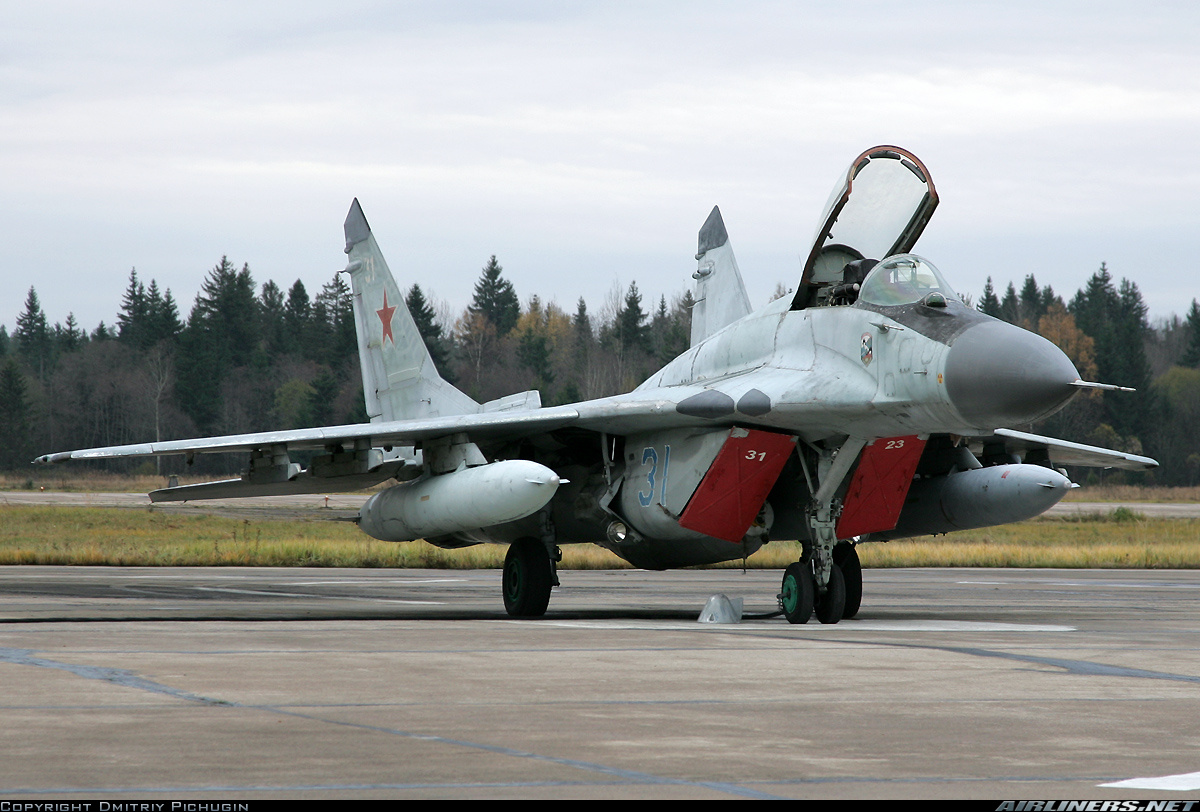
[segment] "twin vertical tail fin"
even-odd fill
[[[345,220],[346,253],[349,257],[347,271],[351,277],[355,320],[367,413],[373,422],[473,413],[480,411],[480,405],[441,378],[371,231],[356,198]]]
[[[747,315],[751,312],[750,302],[731,247],[725,225],[718,207],[714,207],[699,233],[697,259],[700,265],[693,276],[697,281],[691,325],[691,345],[695,346],[713,334]]]

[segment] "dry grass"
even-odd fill
[[[1064,499],[1065,502],[1112,502],[1179,503],[1200,502],[1200,487],[1152,487],[1136,485],[1096,485],[1082,487],[1069,491]]]
[[[167,478],[151,474],[139,475],[126,475],[84,470],[78,467],[66,465],[32,466],[24,473],[0,473],[0,490],[46,490],[70,492],[83,492],[144,493],[167,486]],[[1134,485],[1092,485],[1072,490],[1065,497],[1065,502],[1123,502],[1174,503],[1200,502],[1200,487],[1153,487]],[[230,478],[226,476],[190,477],[179,476],[179,484],[188,484]]]
[[[0,491],[25,490],[41,490],[65,492],[100,493],[145,493],[167,486],[167,477],[152,474],[140,475],[127,475],[90,471],[67,465],[30,466],[28,473],[0,472]],[[179,476],[180,485],[229,478],[219,476],[201,477]]]
[[[84,470],[67,465],[50,465],[46,466],[32,466],[28,475],[10,472],[0,473],[0,491],[38,490],[75,493],[145,493],[168,486],[168,477],[151,474],[139,475],[126,475]],[[235,474],[203,476],[178,476],[178,485],[187,485],[234,478]],[[366,495],[385,486],[386,484],[367,489],[356,489],[340,492],[360,492]],[[328,493],[338,493],[337,489],[330,489]]]
[[[252,566],[500,568],[507,548],[500,545],[480,545],[459,550],[443,550],[421,542],[395,544],[371,540],[350,523],[323,521],[251,521],[211,516],[183,516],[147,510],[100,508],[0,506],[0,564],[49,564],[159,566]],[[1024,523],[937,537],[861,545],[860,555],[866,567],[1054,567],[1077,568],[1200,568],[1200,520],[1147,519],[1129,510],[1097,516],[1035,519]],[[563,569],[608,569],[629,566],[595,545],[564,545]],[[799,557],[799,544],[773,541],[745,562],[750,568],[782,568]],[[720,566],[742,567],[740,559]]]
[[[485,568],[502,566],[507,547],[499,545],[480,545],[459,550],[444,550],[422,542],[397,544],[372,540],[350,523],[326,521],[251,521],[212,516],[184,516],[153,511],[106,508],[0,506],[0,564],[49,564],[143,566],[260,566]],[[592,545],[574,545],[564,548],[564,568],[601,569],[627,566],[613,555]]]

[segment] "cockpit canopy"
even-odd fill
[[[860,302],[882,306],[891,306],[922,302],[937,307],[944,307],[949,299],[960,300],[933,264],[921,257],[913,254],[899,254],[887,258],[877,264],[864,280],[858,296]]]
[[[831,287],[846,282],[843,271],[848,263],[906,252],[912,249],[937,205],[938,197],[928,171],[912,153],[895,146],[881,146],[870,149],[858,156],[835,186],[814,236],[791,307],[795,310],[832,303],[841,297]]]

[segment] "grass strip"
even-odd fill
[[[423,542],[389,543],[370,539],[350,523],[318,520],[304,521],[251,520],[110,508],[0,506],[0,564],[155,566],[272,566],[429,568],[466,569],[501,567],[507,548],[502,545],[480,545],[458,550],[443,550]],[[860,545],[860,556],[865,567],[1038,567],[1061,568],[1200,568],[1200,520],[1147,518],[1129,509],[1121,509],[1093,516],[1041,518],[1017,524],[940,536]],[[563,545],[563,569],[605,569],[629,567],[622,560],[595,545]],[[776,541],[745,561],[749,568],[782,568],[799,557],[798,543]],[[741,568],[741,559],[717,566]]]

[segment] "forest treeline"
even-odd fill
[[[12,332],[0,325],[0,470],[26,470],[35,454],[66,449],[366,421],[350,291],[339,274],[312,296],[300,280],[285,291],[273,281],[257,285],[247,264],[238,268],[224,257],[207,274],[185,320],[170,292],[131,271],[113,323],[85,331],[72,316],[51,326],[32,287]],[[976,308],[1047,337],[1068,354],[1084,379],[1138,388],[1137,394],[1089,392],[1043,423],[1027,428],[1066,439],[1157,457],[1163,467],[1142,475],[1107,474],[1152,484],[1195,485],[1200,477],[1200,313],[1195,299],[1186,315],[1150,323],[1138,286],[1125,278],[1117,284],[1104,264],[1068,301],[1027,275],[1020,289],[1011,280],[1001,297],[990,277]],[[456,318],[415,283],[405,292],[407,305],[442,375],[480,402],[528,389],[539,389],[546,406],[626,392],[688,347],[692,301],[690,290],[645,303],[636,282],[613,290],[595,311],[581,297],[571,313],[532,294],[523,304],[494,255],[482,269],[469,306]],[[238,463],[217,457],[196,459],[204,471],[233,471]],[[108,468],[153,471],[157,463],[117,461]],[[169,459],[160,472],[178,471],[182,463]]]
[[[32,286],[11,333],[0,325],[0,470],[28,470],[32,457],[49,451],[191,437],[366,422],[350,289],[338,274],[312,296],[300,280],[285,291],[272,280],[258,287],[247,264],[238,268],[224,257],[208,273],[185,320],[171,293],[131,270],[115,322],[83,330],[72,315],[51,326]],[[596,313],[580,298],[572,314],[533,294],[523,305],[494,255],[481,271],[469,308],[453,319],[415,283],[405,292],[407,305],[442,376],[481,402],[528,389],[539,389],[547,406],[628,391],[688,347],[690,333],[691,293],[646,307],[636,281],[623,291],[614,288]],[[197,472],[234,471],[239,463],[224,455],[196,458]],[[119,461],[106,464],[109,469],[154,471],[158,463]],[[179,472],[178,460],[166,460],[161,472]]]

